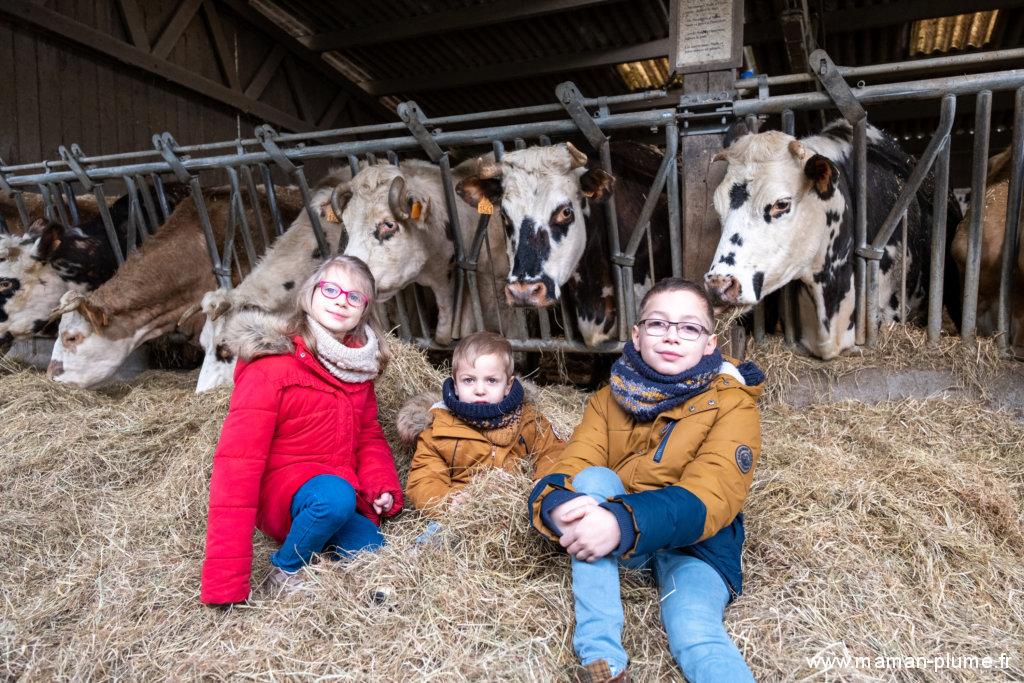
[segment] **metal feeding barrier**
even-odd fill
[[[836,109],[852,124],[854,165],[856,333],[857,344],[877,344],[878,307],[866,303],[877,300],[880,258],[896,228],[906,233],[907,209],[928,173],[934,170],[936,187],[948,190],[951,136],[958,97],[975,97],[972,198],[984,198],[993,92],[1015,91],[1011,173],[1001,265],[997,333],[1001,348],[1008,347],[1012,279],[1017,251],[1024,164],[1024,69],[850,87],[845,77],[922,73],[939,68],[1004,61],[1024,56],[1022,49],[853,68],[838,67],[820,50],[810,55],[814,73],[739,80],[736,92],[681,96],[675,103],[662,90],[610,97],[585,98],[571,81],[556,89],[557,103],[429,119],[413,101],[401,104],[396,111],[401,121],[306,133],[280,134],[267,125],[257,127],[253,138],[180,146],[169,133],[153,135],[153,149],[88,157],[77,145],[59,148],[59,159],[11,166],[0,163],[0,187],[15,201],[23,225],[30,224],[23,192],[39,192],[46,218],[70,226],[80,224],[79,195],[92,193],[118,264],[125,260],[107,204],[107,184],[118,183],[130,197],[128,251],[132,251],[168,216],[165,185],[170,180],[186,185],[196,206],[206,240],[212,268],[221,287],[232,287],[232,267],[237,279],[246,275],[236,255],[239,237],[250,268],[257,260],[256,234],[264,248],[286,228],[274,197],[281,178],[297,186],[322,253],[332,253],[339,245],[328,245],[318,213],[311,207],[311,189],[303,163],[319,160],[342,161],[355,175],[364,164],[399,163],[399,154],[424,155],[440,168],[455,250],[455,324],[467,306],[477,329],[484,328],[482,296],[501,296],[482,287],[478,272],[480,253],[488,238],[485,215],[472,232],[462,232],[452,172],[454,150],[491,151],[499,162],[508,145],[521,150],[531,141],[548,146],[553,138],[585,138],[603,169],[614,175],[608,135],[629,137],[630,133],[660,137],[663,157],[626,244],[621,244],[614,197],[604,205],[618,322],[613,341],[591,348],[579,340],[566,299],[552,309],[513,310],[515,325],[500,324],[516,350],[609,353],[620,351],[636,318],[634,271],[640,246],[650,239],[651,219],[661,196],[666,197],[671,270],[653,276],[681,275],[685,243],[681,220],[683,212],[678,155],[682,136],[725,133],[733,118],[745,118],[754,131],[769,115],[779,115],[782,131],[794,135],[795,111]],[[867,240],[867,105],[908,101],[937,102],[940,123],[873,240]],[[946,190],[935,193],[927,318],[929,341],[936,343],[941,327],[946,231]],[[975,339],[984,201],[973,202],[964,290],[962,336],[967,342]],[[391,308],[399,337],[435,349],[429,308],[417,287],[411,287],[394,298]],[[230,197],[229,224],[223,244],[217,244],[202,190],[226,179]],[[792,284],[781,296],[781,317],[786,340],[795,342],[798,319]],[[770,96],[770,86],[811,81],[817,79],[824,91]],[[765,335],[764,307],[756,307],[752,321],[756,341]],[[265,225],[257,202],[265,195],[274,226]],[[247,205],[252,207],[255,226],[247,219]],[[900,283],[906,292],[906,259]]]

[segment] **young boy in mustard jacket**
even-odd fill
[[[442,387],[442,401],[432,405],[427,414],[420,399],[413,399],[399,412],[398,427],[401,438],[407,442],[417,441],[406,488],[406,496],[418,510],[432,508],[451,495],[456,505],[465,500],[462,490],[474,474],[488,468],[517,469],[523,459],[532,463],[535,478],[543,476],[557,460],[565,444],[554,433],[550,424],[532,403],[524,399],[524,387],[514,375],[512,348],[506,338],[491,332],[476,332],[460,340],[453,353],[452,376],[446,379]]]
[[[538,482],[529,500],[534,526],[542,535],[559,542],[571,557],[576,622],[573,645],[581,662],[579,677],[582,681],[628,681],[628,656],[621,643],[623,613],[619,591],[619,565],[650,569],[659,587],[661,612],[672,654],[689,682],[754,681],[748,667],[722,623],[725,606],[742,590],[740,557],[744,536],[742,510],[761,448],[759,411],[756,405],[764,375],[751,362],[738,367],[721,357],[714,332],[714,313],[703,287],[679,277],[659,281],[641,301],[639,319],[620,359],[613,366],[610,385],[592,395],[579,426],[551,473]]]

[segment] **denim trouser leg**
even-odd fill
[[[660,551],[654,554],[655,573],[659,586],[662,620],[667,632],[670,651],[690,683],[717,682],[730,683],[754,682],[752,674],[738,649],[726,632],[723,622],[724,611],[729,599],[729,588],[716,570],[699,558],[674,551]]]
[[[607,556],[590,563],[572,558],[572,588],[574,597],[576,623],[573,641],[575,651],[582,664],[588,664],[603,659],[607,661],[614,676],[628,664],[628,656],[621,643],[621,635],[624,619],[621,601],[618,562],[617,557]],[[626,492],[622,482],[612,470],[602,467],[590,467],[577,474],[572,481],[574,490],[594,497],[599,503]]]
[[[361,551],[373,551],[383,546],[385,541],[376,524],[358,512],[354,512],[347,521],[327,542],[325,548],[331,550],[340,558],[348,558]]]
[[[270,556],[271,563],[285,571],[294,572],[309,562],[313,554],[322,551],[328,542],[348,521],[355,514],[356,494],[354,488],[342,478],[332,475],[320,475],[310,479],[295,493],[291,505],[292,525],[280,549]]]

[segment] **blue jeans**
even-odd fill
[[[602,659],[608,662],[613,676],[628,664],[628,656],[622,645],[621,636],[624,618],[620,595],[619,564],[636,569],[652,569],[659,589],[662,621],[668,636],[669,649],[690,683],[709,681],[729,683],[755,680],[741,654],[726,632],[723,622],[724,610],[729,600],[729,588],[716,570],[702,560],[675,550],[663,550],[621,561],[609,555],[593,562],[571,560],[576,622],[573,644],[581,663],[586,664]],[[591,466],[577,474],[572,487],[578,492],[592,496],[599,502],[625,493],[623,483],[611,469]]]
[[[290,510],[292,519],[292,525],[280,549],[270,556],[271,563],[284,571],[295,572],[310,562],[313,554],[329,549],[339,556],[350,556],[359,551],[376,549],[384,544],[384,539],[376,525],[366,517],[356,512],[356,491],[344,478],[332,475],[320,475],[310,479],[300,487],[293,497]]]

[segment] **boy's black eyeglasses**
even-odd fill
[[[657,319],[645,319],[637,322],[649,336],[658,337],[666,336],[671,327],[675,327],[678,335],[682,340],[693,341],[698,339],[703,335],[711,335],[712,332],[699,323],[687,321],[683,322],[673,322]]]

